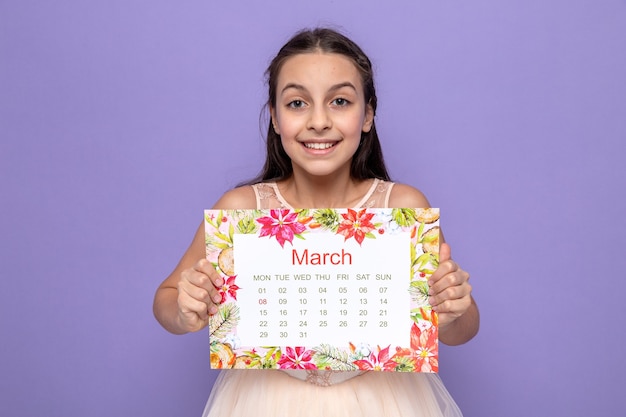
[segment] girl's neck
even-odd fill
[[[281,193],[285,199],[292,207],[305,208],[335,208],[352,207],[359,202],[366,193],[371,184],[371,180],[358,180],[354,179],[349,175],[331,175],[324,177],[296,174],[277,184]]]

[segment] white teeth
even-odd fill
[[[330,147],[334,146],[334,143],[306,143],[304,144],[306,148],[320,150],[331,148]]]

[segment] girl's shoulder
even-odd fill
[[[418,189],[409,185],[400,183],[394,183],[389,198],[388,206],[391,208],[422,208],[431,207],[425,195]]]
[[[230,190],[223,194],[221,198],[214,204],[213,209],[257,209],[257,201],[254,189],[251,185],[245,185],[243,186],[237,187]]]

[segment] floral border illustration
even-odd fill
[[[211,369],[313,369],[346,371],[355,370],[367,370],[413,372],[438,372],[438,325],[437,316],[428,303],[428,279],[438,266],[439,238],[439,208],[409,208],[393,209],[366,208],[362,209],[321,209],[205,210],[205,238],[207,258],[224,279],[224,285],[219,289],[222,299],[217,313],[211,316],[209,322]],[[236,327],[240,319],[237,298],[238,285],[232,259],[234,234],[257,234],[259,238],[274,240],[283,247],[295,239],[306,239],[307,234],[321,231],[334,233],[346,240],[353,239],[360,245],[366,244],[367,239],[376,239],[377,235],[387,233],[410,232],[411,258],[408,287],[411,303],[410,347],[372,346],[349,342],[347,349],[324,344],[315,347],[287,346],[240,347],[236,335]]]

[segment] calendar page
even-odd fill
[[[438,265],[439,241],[439,209],[402,208],[394,209],[365,208],[361,209],[329,209],[205,210],[206,256],[225,281],[219,291],[222,297],[218,313],[211,316],[209,324],[211,369],[317,369],[343,371],[366,370],[414,372],[438,372],[438,335],[437,316],[428,303],[428,279]]]

